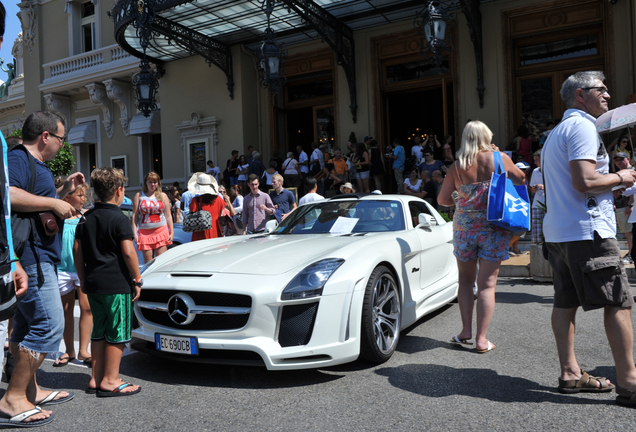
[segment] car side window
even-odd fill
[[[432,214],[428,208],[424,203],[414,201],[409,202],[410,217],[413,228],[417,226],[418,222],[419,214],[422,213],[427,214],[432,216]]]

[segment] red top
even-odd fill
[[[223,199],[216,195],[213,201],[209,204],[201,203],[203,205],[199,209],[199,204],[200,196],[193,198],[190,204],[190,213],[200,210],[204,210],[210,212],[212,219],[212,227],[210,230],[200,231],[196,231],[192,233],[192,241],[222,237],[223,237],[219,222],[219,216],[225,207],[225,203]]]

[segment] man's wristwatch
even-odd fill
[[[143,280],[140,276],[139,278],[133,279],[133,285],[136,286],[142,287],[143,285]]]

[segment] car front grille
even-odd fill
[[[281,319],[278,341],[281,347],[300,346],[305,345],[310,342],[317,313],[318,306],[318,302],[313,303],[285,306],[283,308]]]
[[[180,292],[184,292],[193,299],[196,304],[200,306],[214,306],[237,307],[251,307],[252,303],[252,297],[247,295],[207,292],[195,291],[162,290],[154,289],[142,289],[140,300],[151,302],[163,303],[167,303],[172,296]]]
[[[225,313],[215,314],[203,313],[197,314],[191,323],[184,325],[173,322],[166,310],[158,310],[141,306],[140,309],[143,319],[157,325],[183,330],[200,331],[234,330],[244,327],[249,319],[250,313]],[[220,293],[174,290],[142,289],[140,300],[144,302],[150,302],[162,304],[167,306],[168,301],[174,294],[183,293],[191,297],[197,306],[206,306],[224,308],[251,308],[252,302],[251,296],[245,295]]]
[[[181,325],[176,323],[171,320],[167,312],[142,308],[141,312],[144,319],[153,323],[159,325],[176,329],[200,331],[229,330],[242,328],[246,325],[249,318],[249,314],[237,315],[197,315],[192,322],[186,325]]]

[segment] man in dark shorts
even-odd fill
[[[578,72],[567,79],[562,86],[561,95],[567,107],[563,120],[550,134],[544,146],[541,161],[544,178],[547,211],[543,227],[550,263],[554,273],[554,304],[552,316],[552,326],[556,341],[561,370],[558,389],[562,393],[595,392],[608,392],[616,388],[618,405],[636,406],[636,370],[633,357],[633,330],[631,318],[631,308],[634,302],[621,258],[616,232],[613,204],[612,189],[617,186],[632,187],[636,178],[636,173],[630,169],[609,174],[609,157],[595,129],[595,118],[608,111],[609,93],[603,82],[605,78],[602,72]],[[574,353],[575,319],[579,305],[586,311],[603,308],[605,328],[616,366],[617,382],[615,386],[606,379],[592,377],[580,369]]]

